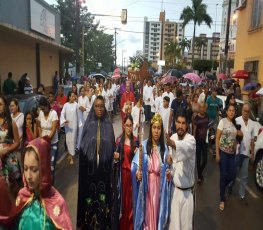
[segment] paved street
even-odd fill
[[[238,181],[232,195],[228,196],[226,207],[224,212],[220,212],[218,207],[219,203],[219,168],[213,157],[209,153],[208,160],[208,165],[205,172],[205,180],[202,186],[196,186],[196,200],[195,225],[195,229],[202,230],[210,229],[217,230],[215,229],[226,230],[236,229],[243,230],[258,230],[263,229],[262,225],[263,225],[262,213],[263,207],[263,194],[257,191],[253,178],[253,166],[250,167],[248,188],[249,192],[247,197],[248,202],[247,206],[239,200],[237,195]],[[63,196],[68,204],[72,220],[75,226],[76,221],[78,178],[78,156],[76,156],[76,160],[73,166],[68,166],[66,159],[61,162],[57,168],[56,181],[56,186]],[[121,132],[121,126],[120,117],[116,116],[113,124],[116,138]],[[149,129],[146,126],[145,133],[145,137],[147,134]]]

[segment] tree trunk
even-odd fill
[[[193,65],[194,63],[193,64],[194,60],[194,54],[195,42],[195,38],[196,26],[196,22],[194,22],[194,29],[192,43],[192,68],[193,70]]]

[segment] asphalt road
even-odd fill
[[[207,167],[204,174],[204,184],[196,186],[196,197],[195,224],[195,229],[200,230],[230,230],[234,229],[243,230],[259,230],[263,229],[263,194],[257,190],[254,182],[253,175],[254,169],[252,164],[249,169],[249,179],[247,191],[247,205],[240,201],[238,197],[238,190],[239,182],[237,181],[232,194],[227,197],[225,211],[221,212],[218,207],[219,205],[219,168],[211,154],[209,154]],[[55,186],[66,200],[74,226],[76,225],[77,200],[78,186],[78,154],[75,158],[75,164],[72,166],[69,165],[66,158],[59,163],[56,172],[56,181]],[[120,116],[116,116],[113,124],[116,137],[121,134],[121,127]],[[148,136],[149,129],[146,125],[144,136]]]

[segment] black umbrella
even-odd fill
[[[207,79],[212,80],[217,80],[217,79],[216,75],[212,74],[207,74],[206,77]]]
[[[171,69],[171,71],[170,69],[168,74],[175,77],[180,78],[184,75],[178,70],[176,69]]]
[[[184,75],[191,72],[191,70],[185,69],[181,69],[180,71],[181,75]]]

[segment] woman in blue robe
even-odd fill
[[[153,118],[150,125],[150,132],[148,140],[143,141],[142,146],[142,168],[140,173],[139,164],[139,149],[133,159],[131,168],[132,174],[132,185],[133,191],[132,195],[133,201],[133,215],[134,229],[167,229],[169,224],[170,184],[169,180],[170,174],[168,161],[168,149],[164,142],[164,131],[161,116],[157,113]],[[155,170],[157,167],[158,171]]]

